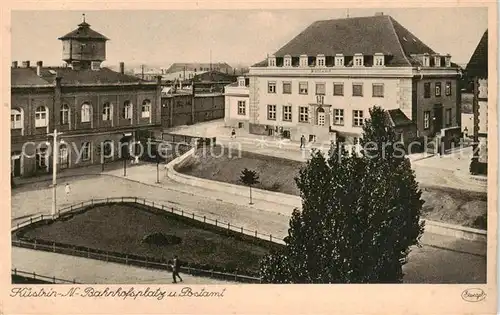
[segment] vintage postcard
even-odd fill
[[[497,6],[493,1],[408,3],[284,2],[170,2],[76,3],[66,2],[2,4],[2,77],[3,221],[1,314],[388,314],[496,314],[498,161],[497,88]]]

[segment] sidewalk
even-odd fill
[[[127,265],[61,254],[15,247],[12,247],[12,269],[16,269],[50,277],[54,277],[85,284],[172,284],[172,273],[167,271],[143,268]],[[181,273],[183,282],[176,285],[205,284],[231,284],[231,282],[208,278],[191,276],[187,274]]]

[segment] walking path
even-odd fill
[[[12,247],[12,268],[29,272],[34,272],[39,275],[58,278],[85,284],[172,284],[172,273],[168,271],[143,268],[127,265],[61,254],[28,249],[16,247]],[[193,276],[181,273],[183,281],[180,285],[201,284],[230,284],[231,282],[202,277]]]

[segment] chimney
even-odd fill
[[[37,61],[37,76],[41,76],[41,69],[43,65],[43,62],[41,61]]]
[[[124,74],[124,62],[120,62],[119,65],[120,73],[123,74]]]
[[[30,66],[30,61],[24,61],[23,60],[22,65],[24,68],[29,68]]]
[[[18,61],[13,61],[12,64],[12,68],[17,68],[18,66]]]
[[[377,12],[376,11],[375,16],[382,16],[385,14],[382,12]]]

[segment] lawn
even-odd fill
[[[216,147],[213,154],[203,155],[201,150],[181,167],[176,170],[192,176],[240,185],[239,176],[244,167],[257,171],[260,177],[260,183],[254,187],[294,195],[300,195],[294,179],[300,168],[305,164],[301,162],[247,152],[241,152],[240,157],[233,149],[232,156],[221,154],[220,147]],[[430,187],[422,187],[422,197],[425,202],[423,209],[423,216],[428,219],[475,228],[486,229],[487,201],[486,193],[478,193],[465,190],[459,190],[450,188]]]
[[[54,241],[73,246],[83,246],[98,250],[118,252],[123,254],[145,256],[158,259],[171,260],[175,254],[186,265],[194,266],[198,268],[233,271],[238,270],[242,274],[252,275],[258,272],[259,260],[269,251],[266,247],[239,239],[211,230],[202,228],[198,225],[189,224],[186,220],[178,219],[172,215],[158,214],[126,204],[113,204],[97,206],[66,220],[59,220],[47,225],[41,225],[25,231],[21,237],[52,242]],[[180,238],[181,242],[177,244],[165,245],[154,245],[143,242],[143,238],[153,233],[161,233],[165,235]]]

